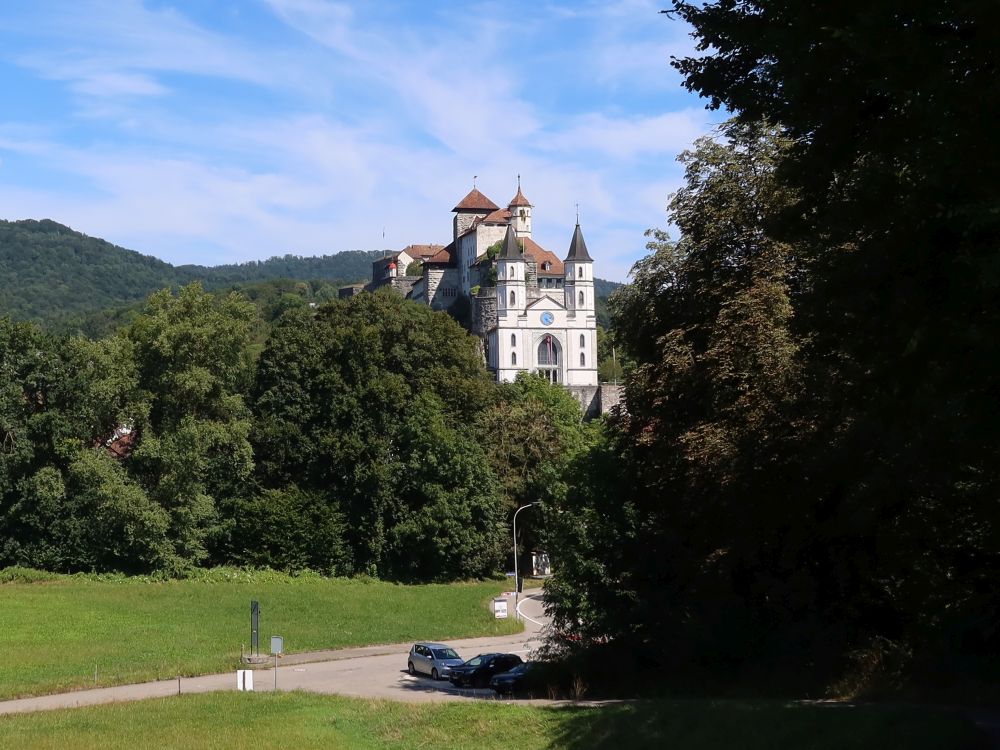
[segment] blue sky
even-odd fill
[[[542,2],[328,2],[324,0],[153,1],[129,0],[10,0],[0,19],[0,219],[52,218],[78,230],[175,263],[218,264],[291,253],[311,255],[451,240],[451,210],[473,183],[500,205],[514,196],[517,173],[534,208],[534,238],[561,257],[568,247],[579,202],[581,222],[599,277],[621,280],[644,251],[644,229],[665,224],[665,198],[681,181],[675,156],[722,118],[682,88],[668,56],[692,51],[686,27],[657,13],[665,1]]]

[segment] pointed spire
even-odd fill
[[[499,258],[505,260],[515,260],[522,261],[523,259],[521,250],[516,238],[514,230],[512,226],[508,225],[503,244]]]
[[[574,232],[569,251],[564,261],[593,261],[588,252],[579,223],[577,223]]]
[[[517,192],[514,198],[509,203],[508,208],[521,207],[531,207],[532,205],[523,194],[521,190],[520,177],[518,173],[517,178]]]

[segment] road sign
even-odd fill
[[[278,636],[272,635],[270,640],[270,644],[271,654],[278,655],[283,654],[283,636]]]
[[[496,598],[494,601],[494,614],[496,619],[506,619],[508,616],[508,607],[507,600],[502,598]]]

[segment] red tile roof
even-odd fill
[[[511,212],[506,209],[497,209],[481,219],[482,223],[497,224],[508,224],[511,217]]]
[[[403,249],[406,254],[415,259],[424,260],[431,257],[441,250],[445,246],[438,244],[412,244]]]
[[[508,208],[517,207],[531,207],[530,203],[523,194],[519,184],[517,193],[509,204]]]
[[[496,211],[499,207],[477,189],[474,188],[451,210],[456,211]]]
[[[548,276],[563,276],[565,271],[563,263],[556,255],[549,251],[544,249],[530,238],[521,238],[520,241],[523,242],[525,253],[530,256],[536,261],[538,274]],[[543,270],[542,265],[546,262],[552,263],[549,270]]]
[[[449,243],[449,245],[443,247],[435,253],[435,254],[424,261],[425,264],[444,265],[454,265],[454,243]]]

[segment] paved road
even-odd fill
[[[416,702],[467,700],[471,698],[493,698],[491,690],[457,690],[446,681],[434,681],[426,677],[411,677],[406,671],[406,657],[411,643],[399,644],[294,654],[280,659],[278,669],[259,669],[254,672],[254,689],[259,692],[275,690],[275,676],[278,690],[304,690],[312,692]],[[236,689],[236,673],[228,673],[79,691],[0,702],[0,714],[22,713],[169,696],[179,693],[201,693]],[[540,635],[546,621],[540,600],[530,593],[520,600],[526,630],[518,635],[463,639],[448,641],[466,659],[489,650],[516,653],[524,658],[541,644]]]

